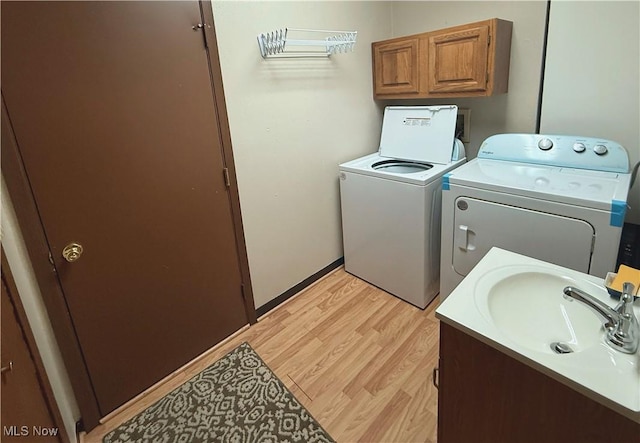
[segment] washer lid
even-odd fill
[[[390,106],[385,108],[380,145],[380,156],[398,159],[446,164],[451,162],[458,106],[452,105],[443,105],[441,106],[418,106],[414,107],[400,106]]]

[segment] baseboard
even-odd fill
[[[258,318],[275,308],[290,298],[315,282],[335,269],[344,264],[344,257],[341,257],[317,272],[307,278],[286,291],[272,300],[258,308],[257,307],[256,313]]]

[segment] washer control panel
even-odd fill
[[[624,148],[614,141],[589,137],[558,135],[530,134],[499,134],[490,137],[483,142],[478,153],[478,158],[548,165],[562,167],[624,173],[629,173],[629,161],[628,154]]]

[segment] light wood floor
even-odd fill
[[[258,323],[243,330],[171,376],[153,389],[107,417],[103,424],[80,439],[87,443],[100,442],[105,434],[211,364],[244,341],[248,342],[275,373],[331,435],[339,442],[436,442],[437,391],[432,384],[431,375],[438,358],[439,326],[434,316],[437,299],[424,311],[414,307],[347,273],[339,268],[260,319]]]

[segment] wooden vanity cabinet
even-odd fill
[[[488,96],[507,92],[508,82],[512,23],[501,19],[491,19],[483,21],[440,30],[372,43],[374,90],[374,98],[379,99]]]
[[[438,443],[486,442],[535,443],[637,442],[640,435],[640,425],[576,391],[441,321],[440,326],[440,352],[438,390]],[[615,374],[611,373],[611,383],[616,383]]]

